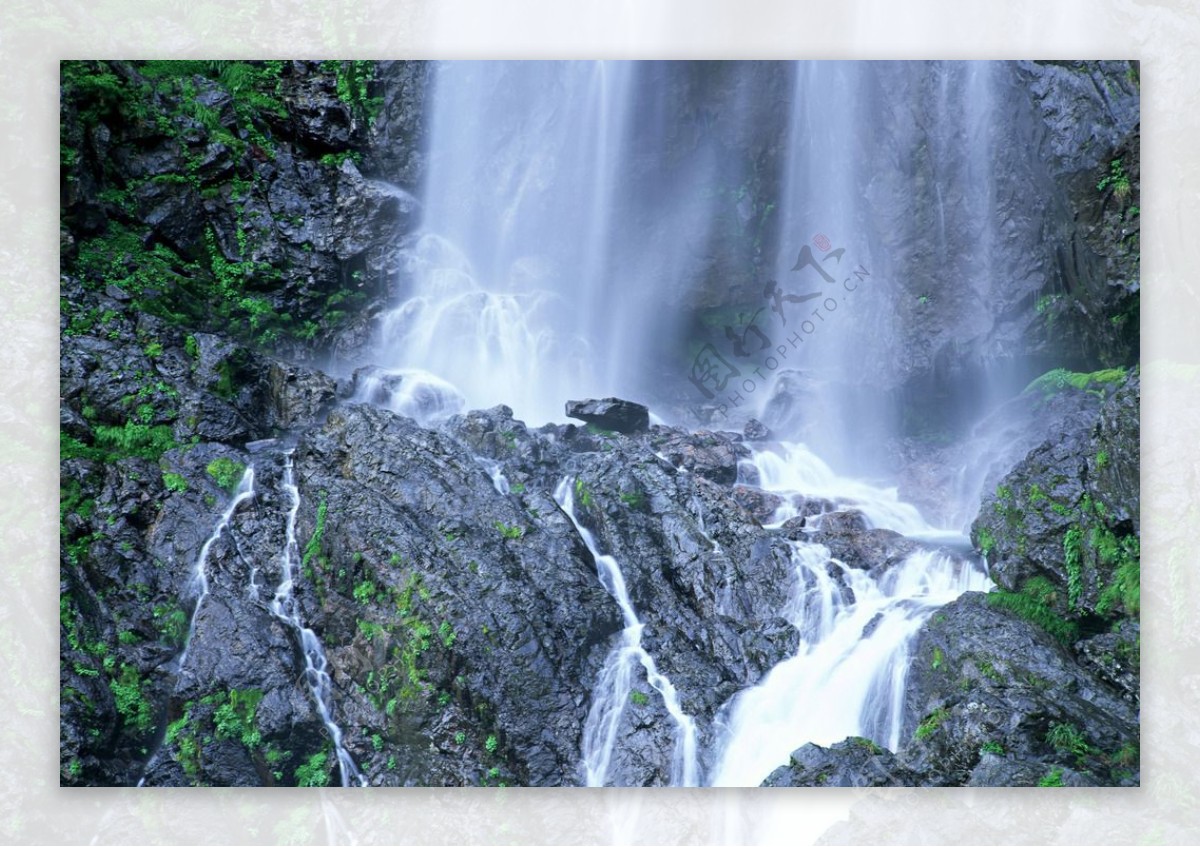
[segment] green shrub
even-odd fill
[[[210,462],[206,467],[206,471],[219,487],[231,493],[241,481],[246,469],[244,464],[225,457],[220,457]]]
[[[942,706],[936,709],[919,724],[914,734],[914,739],[920,741],[926,740],[939,728],[950,715],[950,711]]]
[[[173,492],[186,492],[188,489],[188,484],[186,478],[179,474],[168,472],[164,472],[162,475],[163,482],[166,489]]]
[[[649,702],[649,698],[642,692],[635,690],[631,690],[629,696],[632,703],[638,706],[646,706]]]
[[[1009,611],[1021,618],[1040,627],[1064,644],[1070,644],[1078,639],[1078,627],[1075,622],[1065,619],[1048,606],[1037,594],[1031,594],[1026,591],[1016,593],[999,590],[994,590],[986,596],[989,605]]]
[[[110,680],[108,684],[114,699],[117,710],[124,724],[140,733],[146,733],[152,726],[152,707],[142,691],[144,683],[135,667],[126,664],[121,667],[120,677]]]
[[[1063,772],[1062,768],[1056,767],[1051,769],[1048,773],[1039,780],[1038,787],[1064,787],[1063,776]]]
[[[1067,572],[1068,588],[1068,608],[1077,609],[1081,600],[1082,590],[1082,530],[1076,526],[1066,532],[1063,543],[1065,567]]]
[[[328,754],[322,751],[314,754],[303,764],[296,768],[294,775],[297,786],[302,787],[325,787],[329,785],[330,775],[328,764]]]

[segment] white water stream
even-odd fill
[[[353,784],[366,785],[366,780],[343,744],[343,732],[332,716],[332,681],[327,670],[328,664],[322,645],[314,632],[303,624],[298,603],[293,592],[296,565],[300,557],[295,535],[295,521],[301,503],[298,489],[294,482],[292,454],[287,452],[281,486],[289,496],[291,503],[287,516],[285,545],[280,557],[280,582],[269,605],[271,613],[297,634],[305,661],[305,679],[319,714],[330,736],[339,765],[342,786],[347,787]]]
[[[254,496],[254,471],[252,466],[247,466],[236,490],[233,498],[222,514],[213,532],[201,547],[190,584],[195,590],[197,595],[184,644],[184,648],[176,662],[176,666],[181,670],[185,667],[186,661],[195,631],[196,622],[203,602],[209,592],[207,565],[210,550],[231,522],[233,515],[241,504]]]
[[[607,785],[608,773],[622,715],[629,702],[633,675],[637,664],[644,669],[648,683],[658,692],[675,725],[675,744],[670,783],[675,786],[698,786],[697,740],[694,720],[683,711],[676,688],[657,668],[653,658],[641,645],[643,626],[631,602],[620,566],[613,557],[600,552],[591,533],[578,522],[574,509],[573,479],[566,477],[556,487],[555,499],[571,520],[595,559],[601,583],[619,605],[625,624],[620,643],[610,652],[593,692],[593,701],[584,730],[583,757],[587,786]]]
[[[724,713],[723,739],[710,784],[721,786],[757,786],[776,768],[787,763],[791,752],[805,743],[831,744],[850,736],[862,736],[892,750],[898,749],[910,644],[923,622],[937,609],[967,591],[986,591],[992,586],[983,568],[972,561],[934,550],[915,551],[901,563],[881,573],[847,567],[820,544],[794,540],[791,547],[798,591],[785,615],[802,634],[797,654],[776,666],[759,685],[739,693]],[[930,526],[912,505],[899,500],[895,488],[878,488],[857,480],[841,477],[802,444],[783,444],[757,451],[749,463],[757,470],[762,488],[785,497],[773,518],[778,523],[798,514],[791,497],[818,497],[832,501],[835,507],[859,509],[873,528],[884,528],[927,541],[968,544],[959,533]],[[850,590],[845,595],[839,581]]]

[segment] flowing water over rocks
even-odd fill
[[[1137,785],[1140,603],[1137,74],[1129,63],[359,63],[234,63],[258,98],[238,107],[228,67],[66,62],[63,107],[61,777],[63,785],[250,786]]]

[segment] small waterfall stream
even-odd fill
[[[286,454],[281,486],[291,499],[287,515],[285,545],[280,557],[280,580],[269,606],[271,613],[297,634],[305,663],[305,679],[314,702],[333,744],[339,765],[342,787],[348,787],[354,783],[365,786],[367,782],[343,744],[341,729],[332,716],[332,683],[324,650],[315,633],[304,625],[300,615],[300,608],[293,592],[296,562],[299,558],[295,532],[295,524],[301,501],[298,489],[294,482],[292,452]]]
[[[195,630],[196,622],[203,602],[209,591],[207,564],[210,551],[230,523],[234,514],[242,503],[254,496],[254,470],[252,466],[247,466],[231,500],[210,536],[201,547],[190,584],[198,592],[185,639],[184,648],[175,663],[180,670],[184,669]]]
[[[862,736],[892,750],[898,749],[909,645],[922,624],[937,609],[967,591],[986,591],[992,586],[981,564],[934,549],[917,550],[899,564],[883,572],[852,569],[833,557],[822,544],[791,541],[797,590],[786,616],[802,635],[797,654],[775,666],[759,685],[739,693],[723,712],[723,739],[710,783],[719,786],[757,786],[777,767],[787,763],[790,752],[807,742],[827,745],[851,736]],[[909,537],[965,548],[970,544],[959,533],[930,526],[912,505],[899,500],[895,489],[882,489],[838,475],[802,444],[783,444],[757,451],[748,463],[756,470],[762,489],[786,496],[773,517],[777,524],[798,514],[791,497],[818,497],[831,501],[838,508],[858,508],[873,527],[891,529]]]
[[[664,705],[675,724],[675,747],[671,773],[671,786],[698,786],[697,740],[694,720],[683,711],[676,688],[657,668],[653,658],[640,644],[644,626],[631,603],[620,566],[613,557],[600,553],[591,533],[579,523],[575,513],[573,482],[568,476],[556,488],[554,497],[574,525],[595,559],[601,583],[619,605],[625,624],[620,643],[610,652],[593,693],[593,702],[584,730],[583,757],[587,786],[603,786],[607,783],[608,771],[622,714],[628,703],[634,668],[638,663],[643,667],[649,684],[661,695]]]

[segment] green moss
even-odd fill
[[[162,476],[164,487],[168,490],[174,492],[186,492],[188,489],[188,484],[186,478],[179,474],[168,472],[164,472]]]
[[[940,707],[936,709],[919,724],[914,734],[914,739],[920,741],[924,741],[934,734],[950,715],[949,709]]]
[[[999,756],[1002,756],[1006,753],[1003,747],[1000,743],[993,741],[988,741],[983,744],[980,749],[980,754],[988,753]]]
[[[978,548],[986,558],[990,556],[995,547],[996,541],[989,528],[985,526],[979,529],[977,542]]]
[[[1020,594],[996,589],[987,595],[988,605],[1006,610],[1038,626],[1066,645],[1078,639],[1078,626],[1075,622],[1065,619],[1049,606],[1056,594],[1054,588],[1043,578],[1035,578],[1027,581]],[[1046,592],[1044,586],[1049,587],[1049,593]]]
[[[1089,373],[1072,372],[1062,368],[1055,368],[1031,382],[1024,390],[1025,392],[1040,391],[1045,397],[1070,388],[1081,391],[1088,390],[1103,396],[1102,387],[1124,381],[1127,371],[1122,368],[1105,369]]]
[[[867,738],[863,737],[851,737],[849,740],[856,745],[867,750],[873,755],[880,755],[884,752],[882,748],[874,742]]]
[[[220,457],[211,461],[206,468],[208,475],[225,491],[232,493],[245,474],[246,465],[226,457]]]
[[[630,691],[630,700],[634,705],[641,706],[646,706],[649,702],[649,698],[643,693],[636,690]]]

